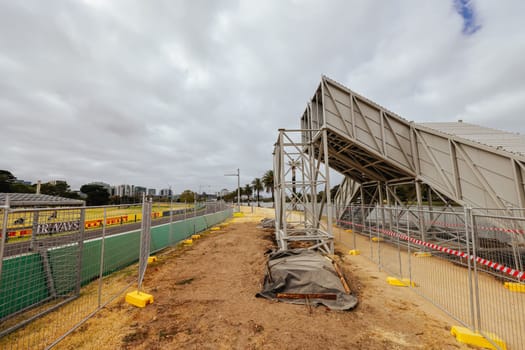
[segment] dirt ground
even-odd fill
[[[385,281],[386,274],[378,271],[375,265],[362,256],[349,256],[338,250],[340,262],[351,289],[359,298],[358,308],[348,312],[331,311],[323,307],[311,308],[266,300],[254,297],[261,289],[265,268],[265,251],[273,247],[273,232],[256,228],[259,216],[234,219],[220,231],[208,233],[189,247],[170,248],[158,256],[158,261],[149,265],[144,284],[145,290],[154,296],[155,302],[142,310],[127,304],[122,297],[98,313],[73,334],[58,344],[57,349],[300,349],[468,349],[466,345],[458,344],[450,334],[451,321],[429,303],[406,288],[389,286]]]

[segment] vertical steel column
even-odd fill
[[[305,203],[307,192],[307,181],[305,171],[306,171],[304,157],[302,157],[300,162],[301,166],[301,186],[302,206],[303,206],[302,210],[303,214],[302,220],[305,230],[308,226],[307,221],[307,210]],[[311,133],[311,131],[308,132]]]
[[[362,185],[360,186],[361,206],[361,217],[362,223],[366,225],[365,218],[364,200],[364,190]]]
[[[429,222],[433,224],[434,220],[433,204],[432,195],[432,188],[429,186],[428,185],[427,192],[428,203],[429,215]],[[435,239],[436,237],[435,230],[431,230],[432,234],[432,238]]]
[[[288,235],[287,229],[286,210],[286,188],[284,166],[284,129],[279,129],[279,144],[280,154],[278,155],[279,163],[279,189],[281,197],[280,201],[281,230],[282,228],[281,237],[281,249],[286,250],[288,249],[288,243],[287,239]]]
[[[386,225],[385,211],[384,207],[383,188],[383,183],[379,181],[377,182],[378,190],[378,194],[380,206],[381,218],[381,228],[384,229]]]
[[[308,158],[309,162],[310,188],[310,195],[311,200],[310,200],[312,216],[312,227],[315,229],[319,228],[319,214],[317,208],[317,185],[316,181],[317,173],[314,162],[315,160],[315,152],[313,144],[313,139],[308,146],[309,151],[308,152],[309,156]]]
[[[329,170],[328,142],[327,129],[324,127],[322,137],[324,157],[325,181],[325,189],[327,209],[327,232],[331,240],[329,246],[330,253],[333,254],[334,250],[333,236],[332,231],[332,211],[331,194]]]
[[[416,180],[415,183],[416,192],[417,200],[418,217],[419,225],[419,229],[422,241],[426,241],[424,223],[424,213],[422,213],[422,201],[421,184],[420,182]]]

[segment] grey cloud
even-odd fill
[[[0,168],[12,170],[16,176],[28,180],[64,178],[75,188],[88,181],[104,181],[114,184],[127,183],[158,188],[173,186],[177,192],[187,188],[235,188],[236,180],[222,176],[240,167],[243,185],[272,167],[272,152],[278,128],[295,128],[308,100],[324,73],[405,117],[417,121],[465,119],[472,122],[524,132],[519,115],[525,106],[523,99],[525,71],[521,62],[525,49],[521,35],[521,14],[525,6],[516,1],[504,6],[487,2],[475,2],[476,19],[483,27],[468,38],[462,32],[463,23],[451,1],[402,2],[318,1],[112,1],[86,0],[68,2],[52,1],[4,2],[0,5],[0,136],[5,146],[1,148]]]

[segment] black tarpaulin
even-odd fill
[[[263,290],[257,296],[269,299],[301,304],[309,303],[313,305],[324,305],[333,310],[349,310],[355,307],[358,302],[357,297],[346,293],[339,276],[335,270],[331,260],[312,250],[299,249],[274,252],[269,255],[267,273],[264,280]],[[310,296],[319,294],[320,298],[300,298],[302,297],[290,298],[283,297],[283,295],[306,295]]]

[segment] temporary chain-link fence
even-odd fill
[[[487,210],[452,207],[434,207],[420,208],[353,205],[346,208],[337,224],[348,230],[338,238],[347,248],[358,250],[382,269],[403,281],[416,292],[429,300],[463,325],[483,335],[497,348],[525,349],[525,269],[525,219],[522,215],[523,210]]]
[[[138,281],[141,287],[149,254],[176,244],[197,232],[205,230],[231,216],[233,210],[221,202],[191,204],[153,203],[147,201],[142,205],[126,205],[98,207],[16,208],[11,208],[8,203],[0,208],[0,310],[0,349],[42,349],[52,347],[107,304],[121,296]],[[141,234],[145,231],[149,232],[141,246]],[[140,268],[130,266],[140,260]],[[110,283],[107,277],[112,274]]]

